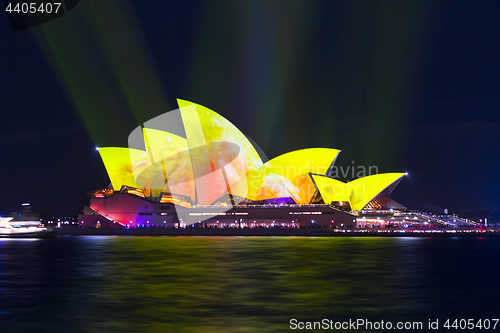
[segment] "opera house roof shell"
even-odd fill
[[[347,183],[328,177],[340,150],[325,148],[314,148],[298,150],[281,155],[264,163],[256,148],[245,135],[224,117],[205,107],[188,101],[178,100],[179,109],[154,118],[134,130],[129,137],[129,148],[115,147],[104,147],[98,149],[110,179],[113,191],[120,191],[125,188],[150,200],[157,201],[166,196],[174,196],[181,197],[195,205],[210,205],[223,200],[236,204],[243,201],[261,202],[265,200],[287,198],[298,204],[308,204],[322,200],[326,204],[337,203],[346,204],[354,211],[362,210],[376,199],[382,197],[386,198],[405,174],[401,173],[391,173],[371,175]]]

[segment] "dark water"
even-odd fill
[[[500,314],[499,266],[500,238],[460,238],[441,239],[429,238],[376,238],[182,237],[85,237],[79,236],[40,240],[0,240],[0,332],[290,332],[290,319],[295,318],[301,321],[320,321],[325,318],[337,321],[362,318],[378,321],[422,321],[427,325],[428,319],[465,318],[498,318]],[[437,331],[458,331],[442,329]]]

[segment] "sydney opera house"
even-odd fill
[[[361,212],[390,210],[403,211],[405,207],[391,199],[389,195],[405,174],[401,173],[391,173],[371,175],[345,183],[330,177],[339,150],[327,148],[313,148],[294,151],[268,160],[258,146],[226,119],[210,109],[191,102],[178,100],[179,108],[157,117],[136,128],[129,136],[129,147],[103,147],[98,149],[111,183],[107,187],[90,192],[90,204],[79,217],[79,226],[84,227],[183,227],[190,226],[220,228],[233,227],[280,227],[297,228],[315,226],[330,227],[353,226]]]

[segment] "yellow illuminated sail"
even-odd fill
[[[340,151],[335,149],[321,148],[311,148],[291,152],[279,156],[267,162],[259,169],[250,171],[247,176],[249,187],[249,191],[248,198],[256,201],[270,199],[280,197],[292,197],[297,204],[309,204],[316,190],[309,173],[320,174],[326,174]]]
[[[347,183],[350,199],[351,209],[355,211],[361,210],[374,198],[385,189],[405,176],[405,173],[385,173],[365,177],[357,179],[348,183]]]
[[[164,159],[171,159],[177,155],[187,150],[187,140],[177,135],[167,132],[159,130],[148,128],[143,128],[143,132],[146,149],[148,153],[151,157],[152,163],[154,163]]]
[[[145,152],[141,150],[117,147],[108,147],[104,148],[99,148],[98,150],[104,164],[114,190],[119,191],[123,185],[139,188],[134,179],[133,174],[134,167],[135,168],[143,166],[146,160]]]
[[[199,204],[211,204],[218,198],[228,191],[242,198],[247,196],[247,187],[244,178],[248,171],[262,166],[262,162],[254,147],[245,136],[231,123],[226,119],[208,108],[188,101],[178,100],[179,106],[188,144],[196,187],[197,199]]]
[[[348,190],[347,184],[338,180],[323,176],[311,174],[312,177],[319,191],[321,196],[326,204],[330,204],[333,202],[346,202],[350,203],[350,196]]]
[[[182,113],[185,107],[194,106],[196,110],[194,114],[194,109],[190,109],[191,116],[197,115],[199,119],[199,125],[203,131],[205,142],[209,144],[212,142],[231,142],[237,144],[240,148],[246,160],[245,162],[248,170],[260,168],[259,167],[263,164],[256,150],[244,134],[227,119],[206,107],[188,101],[177,99],[177,101]],[[186,131],[190,129],[186,128],[185,116],[182,117]],[[188,119],[187,123],[192,126],[193,119]],[[198,124],[193,127],[198,129]]]
[[[143,128],[144,141],[147,153],[149,180],[149,187],[152,192],[152,196],[158,197],[162,191],[164,191],[166,186],[168,177],[181,163],[179,156],[187,150],[187,140],[174,134],[154,129],[147,128]],[[189,181],[193,179],[185,179]]]

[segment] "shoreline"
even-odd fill
[[[496,237],[500,236],[500,231],[493,231],[466,229],[462,230],[458,229],[437,229],[427,230],[423,229],[409,230],[402,230],[398,229],[392,230],[383,229],[377,230],[344,229],[324,230],[313,228],[282,229],[260,228],[247,228],[243,229],[233,228],[220,229],[204,228],[188,228],[184,229],[166,228],[141,228],[133,229],[111,228],[56,228],[51,231],[56,236],[180,236],[218,236],[223,237],[240,236],[244,237],[267,236],[275,237],[284,236],[317,237]]]

